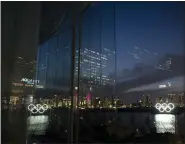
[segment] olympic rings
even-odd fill
[[[28,107],[28,109],[31,113],[32,111],[32,114],[40,113],[41,115],[43,113],[48,109],[48,105],[46,104],[43,105],[39,104],[33,105],[35,104],[30,104]]]
[[[155,108],[159,110],[159,111],[163,113],[163,112],[167,112],[168,113],[172,111],[175,107],[173,103],[161,103],[163,104],[157,103],[155,106]]]

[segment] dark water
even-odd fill
[[[2,115],[2,129],[3,133],[2,137],[4,141],[8,142],[10,139],[16,143],[18,143],[28,140],[30,141],[39,139],[43,139],[46,141],[55,141],[59,142],[62,141],[67,140],[68,133],[69,115],[69,111],[65,109],[66,110],[51,110],[41,115],[33,115],[28,112],[17,111],[3,112]],[[79,133],[79,137],[84,137],[90,139],[92,132],[91,132],[93,127],[99,127],[107,125],[111,125],[112,123],[116,123],[116,132],[123,127],[127,129],[128,131],[133,132],[139,130],[143,134],[147,134],[151,132],[151,128],[155,128],[157,133],[163,133],[168,132],[173,133],[184,134],[185,123],[184,118],[184,114],[179,115],[177,116],[169,114],[158,114],[154,115],[149,113],[118,113],[120,114],[110,113],[97,112],[95,113],[80,113],[79,118],[79,130],[84,131]]]
[[[167,132],[174,133],[182,133],[183,131],[184,126],[183,115],[177,116],[169,114],[161,114],[151,115],[143,113],[144,114],[136,114],[124,113],[126,114],[121,114],[118,121],[116,122],[121,126],[126,126],[132,129],[133,127],[140,128],[144,128],[146,132],[149,132],[148,127],[156,127],[156,132],[159,133],[163,133]],[[37,135],[44,135],[46,131],[52,123],[52,119],[58,126],[61,126],[66,127],[66,132],[67,130],[68,121],[62,120],[65,118],[58,117],[58,121],[57,118],[52,118],[48,115],[38,115],[36,116],[29,116],[27,121],[28,128],[28,132],[33,133]],[[90,116],[86,121],[86,123],[92,123],[92,125],[103,125],[107,123],[111,122],[111,118],[98,119],[96,120],[97,117],[94,117],[92,114],[92,119]],[[85,118],[81,116],[80,119],[85,121]]]

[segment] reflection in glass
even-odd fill
[[[46,131],[48,124],[48,116],[44,115],[40,115],[36,116],[29,116],[27,120],[28,129],[28,133],[31,133],[37,135],[44,135]]]
[[[165,132],[175,133],[175,115],[169,114],[156,114],[155,116],[155,120],[156,132],[159,133],[167,133]]]

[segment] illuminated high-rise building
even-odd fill
[[[21,102],[22,98],[27,94],[31,94],[33,90],[34,83],[34,79],[36,66],[36,61],[31,60],[27,60],[22,57],[18,56],[20,57],[17,57],[15,62],[14,69],[13,77],[12,82],[12,92],[10,98],[10,103],[17,103]],[[26,83],[23,79],[25,80],[25,79],[29,80],[30,83]]]
[[[107,69],[110,68],[108,65],[109,62],[113,56],[115,52],[109,50],[105,48],[104,49],[102,53],[85,48],[80,54],[80,77],[81,85],[88,88],[89,90],[90,86],[92,88],[97,88],[111,83],[111,79],[109,78],[109,74]],[[78,69],[78,51],[76,51],[76,57],[75,76],[75,81],[77,85]]]
[[[160,103],[164,101],[163,100],[161,96],[158,96],[156,99],[156,103]]]
[[[151,99],[149,95],[143,95],[143,106],[151,106],[152,104],[152,103]]]
[[[94,98],[93,103],[94,107],[101,107],[101,103],[102,105],[101,101],[99,97],[95,97],[97,98]]]
[[[184,106],[184,98],[183,94],[178,94],[176,97],[176,105],[179,106]]]
[[[108,98],[109,97],[104,97],[103,102],[103,107],[108,107],[112,104],[111,103]]]
[[[36,63],[37,62],[32,60],[32,61],[25,60],[25,59],[21,57],[17,57],[15,63],[14,71],[13,82],[20,82],[22,78],[24,78],[33,79],[35,75]]]
[[[168,102],[173,102],[173,94],[168,94],[168,99],[167,97]]]
[[[183,98],[184,98],[181,94],[179,97],[179,106],[184,106],[184,102]]]
[[[173,103],[177,106],[184,106],[184,98],[183,93],[181,94],[168,94],[167,101],[171,103]]]

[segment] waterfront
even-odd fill
[[[145,112],[139,113],[127,112],[117,113],[113,111],[108,113],[100,111],[92,112],[80,112],[79,119],[79,141],[102,141],[104,136],[102,136],[107,134],[111,135],[113,134],[119,137],[125,137],[133,133],[137,135],[147,135],[154,132],[153,130],[158,133],[165,133],[167,132],[180,135],[183,134],[183,129],[185,125],[184,121],[184,113],[176,116],[172,114],[153,114]],[[69,115],[69,109],[52,109],[41,115],[34,115],[27,111],[10,111],[9,113],[4,111],[3,114],[9,116],[9,121],[1,120],[8,123],[7,127],[3,127],[4,135],[9,134],[10,137],[16,139],[19,137],[22,138],[24,137],[30,141],[59,142],[67,142],[68,133]],[[7,136],[7,140],[9,139]]]

